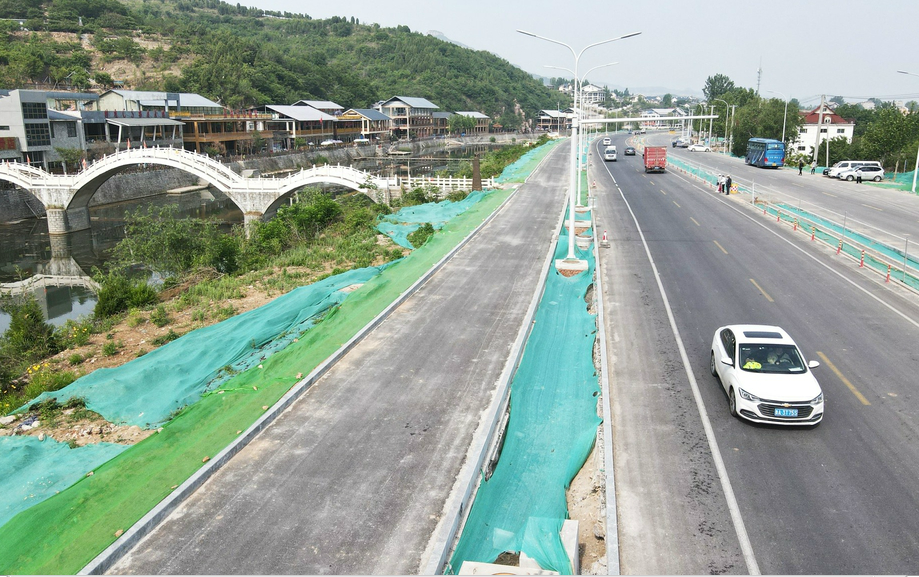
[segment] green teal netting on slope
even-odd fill
[[[71,449],[68,445],[49,438],[42,441],[33,436],[16,436],[12,437],[0,437],[0,482],[0,527],[18,513],[70,486],[98,466],[130,447],[111,443],[99,443]]]
[[[467,210],[493,191],[474,191],[461,201],[455,202],[447,200],[434,203],[428,203],[402,208],[396,213],[382,216],[377,226],[377,230],[388,236],[401,246],[411,249],[416,248],[412,246],[407,237],[424,223],[430,223],[437,230],[441,229],[445,223]]]
[[[215,388],[235,373],[254,366],[298,337],[329,309],[342,303],[348,293],[341,290],[355,284],[362,284],[378,274],[383,267],[367,267],[346,272],[294,290],[258,308],[213,325],[195,330],[139,358],[119,367],[99,369],[77,380],[61,390],[43,393],[28,405],[53,397],[63,404],[69,398],[83,397],[88,408],[100,414],[110,422],[152,428],[168,420],[175,411],[196,401],[207,391]]]
[[[524,353],[511,385],[510,414],[502,452],[494,474],[480,486],[450,565],[452,572],[458,572],[464,560],[492,563],[503,551],[524,552],[543,567],[568,575],[573,571],[558,533],[567,517],[566,490],[592,450],[599,421],[596,410],[599,385],[592,358],[596,327],[594,315],[588,312],[585,296],[592,281],[594,262],[589,250],[576,249],[578,258],[588,260],[590,270],[570,278],[560,275],[553,265],[549,270],[546,285]],[[563,231],[555,251],[556,258],[567,257],[567,232]]]
[[[547,154],[556,146],[564,140],[562,139],[554,139],[526,153],[513,163],[504,168],[501,174],[494,180],[499,183],[522,182],[528,177]]]

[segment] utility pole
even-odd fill
[[[814,160],[817,156],[819,151],[820,137],[821,131],[823,127],[823,115],[825,103],[825,95],[821,95],[821,101],[818,116],[818,120],[817,133],[814,150]],[[829,165],[829,157],[827,160],[827,165]],[[827,137],[827,141],[829,140]]]

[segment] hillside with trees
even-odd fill
[[[0,88],[104,89],[116,85],[131,89],[197,92],[234,109],[267,104],[289,104],[301,99],[332,100],[346,107],[367,107],[396,95],[425,97],[444,110],[473,110],[483,112],[501,124],[512,129],[544,108],[555,108],[559,96],[525,72],[490,52],[470,50],[403,27],[390,28],[362,24],[355,18],[312,19],[307,15],[268,11],[211,0],[0,0],[0,43]]]

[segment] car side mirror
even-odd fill
[[[729,357],[725,356],[721,358],[721,363],[728,366],[733,366],[733,362]]]
[[[820,366],[820,362],[815,360],[812,360],[808,362],[808,366],[810,369],[814,369]]]

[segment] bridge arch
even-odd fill
[[[144,164],[153,164],[178,169],[190,174],[210,184],[222,192],[227,193],[243,178],[224,165],[206,156],[176,148],[126,149],[100,159],[76,175],[73,184],[74,193],[68,208],[86,207],[91,198],[102,184],[116,174],[132,167]],[[239,204],[235,198],[233,202]]]

